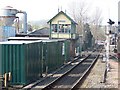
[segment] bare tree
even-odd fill
[[[101,17],[102,13],[103,12],[99,9],[101,8],[96,7],[94,11],[94,9],[94,8],[89,7],[92,6],[92,5],[85,2],[85,0],[83,1],[84,0],[80,0],[80,2],[73,2],[70,4],[69,4],[68,8],[69,6],[69,12],[77,23],[78,23],[77,29],[77,33],[80,34],[84,35],[84,26],[86,23],[90,23],[89,24],[91,28],[92,29],[90,29],[94,37],[97,39],[96,37],[100,35],[97,31],[96,33],[96,30],[100,30],[100,26],[102,22],[102,15]],[[93,12],[90,12],[92,11],[93,9]],[[93,13],[93,16],[92,14]]]
[[[92,17],[91,16],[92,20],[91,24],[94,25],[96,31],[97,29],[98,31],[100,24],[101,26],[102,20],[102,16],[101,18],[102,10],[101,12],[100,8],[96,7],[95,11]]]
[[[74,19],[78,24],[77,29],[77,33],[82,34],[83,34],[83,28],[84,24],[88,22],[89,18],[87,14],[89,9],[88,3],[87,5],[85,1],[81,1],[79,2],[73,2],[70,4],[69,5],[69,11],[71,15],[72,15]]]
[[[100,8],[96,7],[94,13],[93,11],[93,16],[92,14],[90,25],[91,23],[91,31],[94,36],[95,39],[98,40],[103,40],[104,38],[104,34],[101,30],[101,26],[103,18],[102,17],[102,12]]]

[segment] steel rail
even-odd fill
[[[38,80],[38,81],[31,85],[26,85],[28,86],[23,87],[23,89],[27,89],[27,90],[31,89],[37,85],[42,82],[48,78],[52,76],[56,73],[60,71],[58,70],[61,70],[69,65],[71,65],[71,63],[73,63],[80,59],[80,56],[79,56],[73,60],[68,64],[64,65],[64,66],[53,73],[51,73],[53,74],[49,76],[42,79],[43,80]],[[83,59],[83,60],[89,57],[89,54],[88,56]]]
[[[70,65],[80,59],[80,56],[79,56],[73,60],[69,63],[65,65],[64,65],[56,71],[54,72],[49,76],[37,81],[38,82],[35,82],[31,85],[24,86],[22,89],[24,89],[27,90],[25,89],[29,90],[37,86],[38,84],[51,77],[55,75],[53,74],[57,74],[56,73],[60,71],[58,70],[61,70],[66,67]],[[80,63],[86,59],[91,55],[91,52],[88,56],[83,59],[84,60],[79,61]],[[91,51],[93,52],[97,51],[95,50]],[[56,78],[59,79],[61,77]],[[54,82],[56,79],[53,81]],[[66,71],[66,73],[67,73],[67,72]],[[51,83],[52,83],[52,82],[51,81]]]
[[[74,69],[83,62],[92,55],[90,54],[91,55],[87,55],[89,56],[87,57],[83,60],[79,62],[79,63],[69,70],[64,74],[60,77],[55,80],[41,90],[50,90],[54,84],[66,75]]]
[[[71,90],[75,90],[79,88],[78,86],[80,86],[83,81],[84,81],[86,77],[89,73],[95,64],[99,57],[99,54],[94,60],[87,70],[83,73],[83,74],[73,85],[71,89]]]

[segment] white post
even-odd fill
[[[106,31],[106,67],[108,72],[110,68],[109,67],[109,56],[110,44],[110,35],[109,31],[111,30],[111,25],[109,25],[109,27]]]
[[[109,40],[110,42],[109,37],[109,33],[106,37],[107,44],[106,47],[106,63],[107,71],[109,71],[109,46],[110,44]]]

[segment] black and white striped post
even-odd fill
[[[109,18],[109,22],[107,22],[109,25],[109,27],[106,31],[106,67],[108,72],[110,70],[109,63],[109,59],[110,47],[110,38],[112,27],[112,26],[115,22],[110,19]]]

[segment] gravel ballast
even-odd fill
[[[111,71],[107,72],[106,82],[104,84],[103,82],[103,78],[106,65],[105,62],[104,64],[100,58],[96,63],[95,65],[86,79],[80,87],[81,88],[94,88],[103,89],[104,88],[109,89],[107,88],[111,89],[115,90],[113,89],[118,89],[118,62],[114,61],[110,59],[109,64],[110,62],[110,70]]]

